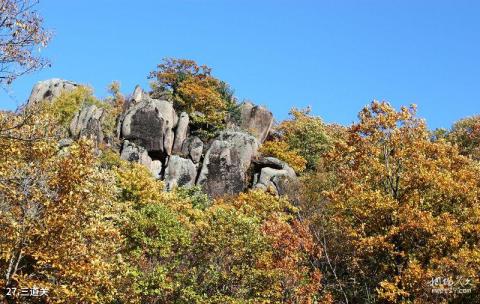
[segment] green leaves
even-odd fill
[[[310,115],[310,109],[298,110],[300,109],[293,108],[289,114],[293,117],[289,120],[285,120],[279,125],[278,129],[282,135],[283,139],[293,151],[297,153],[307,161],[306,166],[307,170],[313,170],[317,165],[318,160],[321,158],[322,154],[329,150],[333,140],[329,136],[326,126],[320,118]]]

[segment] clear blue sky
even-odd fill
[[[348,1],[344,0],[320,1],[282,0],[228,1],[191,0],[149,1],[81,1],[43,0],[38,7],[48,27],[55,31],[55,37],[43,53],[52,60],[53,67],[19,79],[11,88],[12,100],[4,92],[0,97],[0,108],[14,108],[26,99],[33,84],[39,80],[58,77],[92,85],[98,97],[106,96],[106,85],[113,80],[121,81],[123,93],[130,93],[136,84],[148,87],[147,74],[165,57],[189,58],[212,67],[214,75],[230,83],[240,99],[247,98],[269,107],[278,119],[284,119],[292,106],[303,107],[311,104],[314,113],[321,116],[328,122],[351,123],[360,109],[372,99],[387,100],[396,106],[413,103],[418,104],[420,115],[426,118],[431,128],[449,126],[457,119],[480,112],[480,1],[445,1],[407,0]]]

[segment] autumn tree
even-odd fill
[[[229,115],[235,116],[238,112],[238,108],[232,91],[228,84],[216,78],[211,75],[211,68],[205,65],[199,65],[193,60],[166,58],[162,63],[158,65],[157,70],[150,72],[150,78],[155,80],[152,84],[154,98],[171,98],[177,111],[184,111],[188,113],[192,120],[193,126],[200,135],[209,136],[216,131],[223,128]]]
[[[280,123],[278,127],[282,139],[287,143],[291,150],[296,152],[307,161],[306,168],[309,170],[316,168],[317,163],[322,154],[327,151],[330,145],[331,139],[328,134],[324,123],[320,118],[310,114],[310,109],[299,109],[293,108],[290,113],[291,118]]]
[[[59,124],[57,118],[39,104],[28,108],[24,113],[1,113],[0,120],[0,225],[2,231],[0,238],[0,259],[0,287],[26,288],[39,287],[48,289],[48,303],[106,303],[114,298],[117,267],[121,262],[116,254],[122,243],[122,238],[116,224],[119,211],[114,203],[116,192],[113,176],[99,168],[92,144],[82,140],[61,151],[58,146]]]
[[[317,211],[315,217],[310,217],[317,242],[325,251],[324,258],[321,262],[329,289],[335,293],[338,302],[363,303],[473,303],[478,301],[480,261],[479,239],[480,215],[479,211],[480,187],[480,168],[476,163],[460,154],[455,147],[443,141],[431,142],[424,121],[415,117],[415,107],[404,108],[397,112],[387,102],[374,102],[362,110],[359,115],[360,121],[349,128],[347,141],[339,144],[328,155],[322,167],[317,170],[317,179],[308,184],[306,192],[315,192],[305,204]],[[435,277],[446,278],[463,284],[468,281],[471,292],[464,294],[434,294],[429,283]]]
[[[0,0],[0,84],[9,84],[15,80],[18,76],[37,70],[45,66],[48,62],[38,54],[37,49],[46,46],[50,39],[51,33],[43,28],[43,21],[35,9],[35,5],[39,2],[35,0]]]
[[[457,145],[460,151],[463,155],[469,156],[476,160],[480,160],[480,116],[477,115],[459,120],[453,125],[451,130],[446,133],[445,138],[452,143]]]

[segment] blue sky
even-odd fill
[[[41,0],[38,8],[48,27],[54,30],[55,37],[43,54],[52,60],[52,67],[19,79],[11,88],[9,96],[3,92],[0,96],[0,108],[14,108],[26,99],[34,83],[39,80],[58,77],[92,85],[98,97],[106,96],[106,85],[113,80],[121,81],[123,93],[130,93],[136,84],[148,87],[147,74],[165,57],[189,58],[212,67],[214,75],[230,83],[240,99],[246,98],[269,107],[278,120],[286,118],[291,107],[311,106],[314,112],[328,122],[348,124],[354,121],[359,110],[373,99],[386,100],[397,106],[415,103],[419,106],[419,115],[426,118],[431,128],[448,127],[459,118],[480,113],[480,1],[420,1],[368,0],[358,1],[334,0],[330,1],[232,0],[109,1],[105,0],[87,1]]]

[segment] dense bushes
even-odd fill
[[[318,256],[307,226],[295,219],[295,208],[285,200],[260,191],[243,194],[229,199],[209,202],[205,195],[194,189],[179,189],[170,193],[163,192],[145,169],[139,166],[120,169],[119,178],[122,200],[132,207],[124,232],[127,240],[123,254],[127,262],[127,285],[132,287],[126,292],[131,301],[145,303],[236,303],[269,301],[292,303],[312,301],[317,295],[320,284],[320,273],[308,263],[311,258]]]

